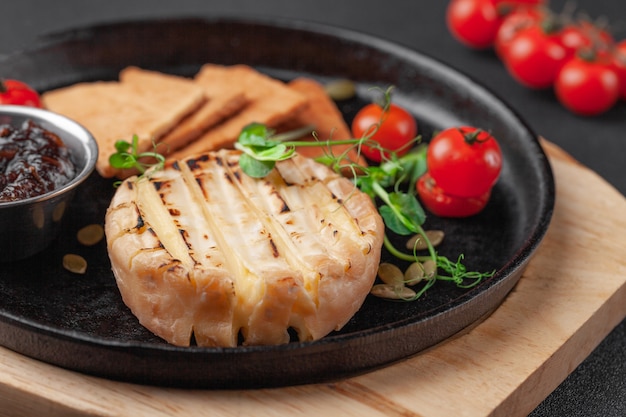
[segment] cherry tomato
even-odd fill
[[[495,138],[486,131],[468,126],[463,126],[446,129],[435,135],[428,147],[426,159],[430,175],[447,194],[459,197],[474,197],[481,196],[491,189],[499,177],[502,165],[502,156],[500,147]]]
[[[545,11],[543,8],[533,7],[519,7],[506,15],[497,33],[494,43],[494,48],[498,56],[502,57],[507,49],[510,42],[517,32],[542,20],[545,15]]]
[[[466,217],[474,215],[483,210],[487,203],[490,197],[491,189],[477,197],[458,197],[445,193],[441,187],[439,187],[428,172],[420,177],[416,185],[417,192],[424,207],[432,213],[440,217]]]
[[[9,105],[19,105],[37,107],[41,108],[42,106],[39,95],[36,91],[26,84],[20,81],[9,79],[0,80],[0,104]]]
[[[378,129],[369,138],[378,142],[385,150],[394,151],[400,156],[404,154],[410,150],[410,142],[415,139],[417,132],[417,124],[414,117],[405,109],[393,103],[386,110],[378,104],[372,103],[362,108],[355,116],[351,126],[353,134],[355,138],[361,138],[372,133],[379,122]],[[379,149],[363,145],[362,150],[365,157],[375,162],[379,162],[383,159]]]
[[[620,91],[620,86],[618,76],[610,59],[596,58],[587,58],[577,55],[565,64],[560,72],[555,84],[555,92],[558,99],[565,107],[574,113],[585,116],[597,115],[607,111],[617,102]]]
[[[530,26],[518,31],[510,41],[502,57],[503,62],[510,73],[518,82],[530,88],[541,89],[552,86],[558,75],[559,71],[572,54],[562,43],[558,31],[550,32],[543,29],[541,24],[538,22]]]
[[[449,30],[456,39],[467,46],[477,49],[485,49],[492,46],[503,18],[500,14],[495,0],[452,0],[448,5],[446,12],[446,22]]]

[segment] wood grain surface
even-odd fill
[[[135,417],[186,416],[388,416],[525,416],[537,406],[597,345],[626,315],[626,259],[622,256],[626,245],[626,199],[596,174],[578,163],[555,145],[543,141],[555,172],[557,196],[554,217],[548,233],[519,283],[496,311],[471,329],[433,348],[391,366],[336,383],[258,390],[224,391],[181,390],[135,385],[96,378],[61,369],[0,348],[0,416],[131,416]]]

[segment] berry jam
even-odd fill
[[[16,201],[44,194],[63,186],[71,180],[75,175],[76,168],[70,158],[70,151],[65,145],[59,136],[43,128],[31,121],[26,121],[19,129],[9,125],[0,125],[0,202]]]

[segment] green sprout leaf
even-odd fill
[[[129,149],[133,148],[133,144],[123,140],[117,140],[115,144],[115,149],[116,149],[118,153],[127,153]]]
[[[260,178],[266,176],[274,167],[277,161],[285,160],[291,158],[295,153],[295,146],[288,146],[283,142],[271,139],[272,132],[263,124],[256,123],[252,123],[243,128],[238,140],[235,144],[235,148],[243,152],[242,159],[240,157],[240,165],[243,171],[248,175],[255,178]]]
[[[406,226],[398,216],[396,211],[391,207],[387,205],[381,205],[379,208],[379,212],[386,226],[392,231],[400,235],[409,235],[415,233],[408,228]]]
[[[165,161],[165,157],[157,152],[139,152],[139,139],[137,135],[134,135],[131,142],[123,140],[116,141],[115,146],[116,152],[109,157],[109,164],[113,167],[119,169],[136,169],[140,174],[144,174],[149,167],[154,170],[158,170],[163,168]]]
[[[131,155],[126,153],[126,151],[118,151],[118,153],[112,154],[109,159],[110,165],[116,168],[123,169],[129,169],[134,167],[136,162],[136,158]]]
[[[276,142],[268,140],[270,132],[266,125],[258,123],[251,123],[243,128],[238,139],[239,144],[245,147],[272,147]]]
[[[405,233],[395,232],[406,235],[419,232],[419,227],[425,222],[426,218],[425,212],[419,203],[415,195],[406,193],[397,192],[389,193],[389,201],[393,206],[398,218],[402,221],[406,229]]]
[[[256,159],[252,156],[246,153],[242,153],[240,157],[239,162],[240,167],[245,173],[251,177],[256,178],[262,178],[268,175],[274,167],[276,163],[275,161],[267,161]]]

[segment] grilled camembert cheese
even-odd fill
[[[244,174],[239,167],[239,152],[231,150],[221,150],[175,162],[147,176],[129,178],[118,188],[106,215],[106,233],[108,249],[115,278],[124,301],[143,326],[174,345],[187,346],[195,342],[198,346],[275,345],[289,342],[291,328],[301,341],[318,339],[343,326],[359,309],[372,286],[380,259],[384,227],[377,210],[369,197],[355,188],[352,182],[313,160],[300,156],[279,162],[267,177],[257,180]]]

